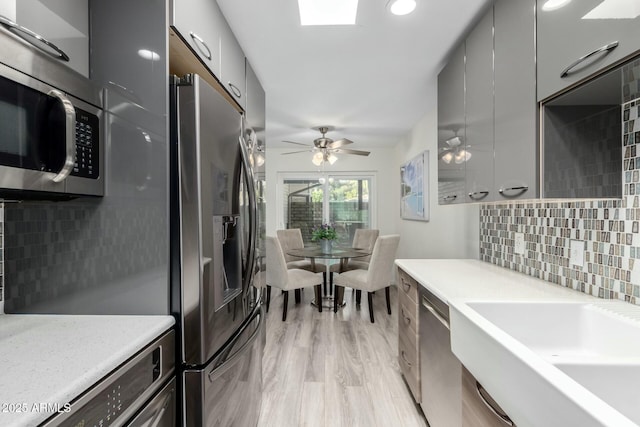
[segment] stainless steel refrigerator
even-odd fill
[[[182,78],[172,77],[170,94],[171,114],[170,128],[171,136],[171,250],[172,310],[177,319],[180,336],[177,352],[182,361],[179,374],[182,426],[256,426],[260,409],[262,382],[262,358],[265,337],[263,316],[259,295],[253,283],[257,265],[257,209],[254,177],[245,138],[245,130],[241,114],[212,87],[197,75],[193,74]]]

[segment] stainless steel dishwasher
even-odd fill
[[[451,351],[449,324],[449,309],[447,304],[442,301],[431,292],[421,286],[420,295],[420,354],[422,393],[421,407],[431,427],[448,427],[461,425],[461,382],[462,366],[460,362]]]

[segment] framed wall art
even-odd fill
[[[401,182],[400,214],[402,219],[425,221],[429,220],[428,166],[429,162],[429,151],[424,151],[402,165],[400,170]]]

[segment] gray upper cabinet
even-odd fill
[[[465,162],[456,162],[455,157],[464,148],[465,132],[464,80],[465,76],[465,46],[463,42],[451,55],[447,64],[438,75],[438,198],[440,204],[453,204],[465,202]]]
[[[11,0],[0,2],[0,15],[40,36],[55,47],[37,41],[35,37],[24,37],[28,42],[59,59],[61,63],[68,66],[84,76],[89,78],[89,7],[88,0],[61,1],[47,0]],[[15,31],[14,34],[26,34],[22,31]],[[4,21],[3,26],[12,25]]]
[[[466,162],[466,201],[470,202],[485,201],[494,199],[493,191],[494,147],[493,121],[493,10],[492,7],[482,18],[468,36],[466,40],[465,93],[465,122],[466,128],[465,151],[461,155],[459,161]]]
[[[606,67],[638,52],[640,35],[640,16],[637,16],[638,1],[621,2],[616,7],[607,9],[607,3],[600,0],[581,0],[571,2],[560,8],[553,10],[544,10],[545,1],[539,1],[537,8],[537,44],[538,100],[542,100],[591,76]]]
[[[220,40],[221,56],[221,70],[218,76],[225,88],[241,106],[245,104],[243,100],[245,93],[245,59],[244,54],[236,38],[228,24],[223,20],[221,28]]]
[[[246,64],[246,95],[244,99],[244,107],[247,124],[249,127],[253,128],[258,135],[262,134],[262,142],[264,142],[264,135],[266,116],[266,99],[265,92],[259,80],[247,59]]]
[[[209,69],[213,74],[219,77],[221,70],[221,49],[220,44],[222,27],[227,25],[216,2],[209,0],[172,0],[171,5],[170,24],[188,44],[198,57]]]
[[[538,183],[538,109],[536,100],[535,47],[535,0],[497,0],[494,6],[494,133],[495,158],[493,200],[508,200],[516,198],[533,198],[539,196]]]

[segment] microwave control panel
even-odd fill
[[[76,121],[75,125],[76,137],[76,158],[74,168],[70,175],[74,176],[96,179],[99,177],[99,120],[97,116],[77,108],[76,109]]]

